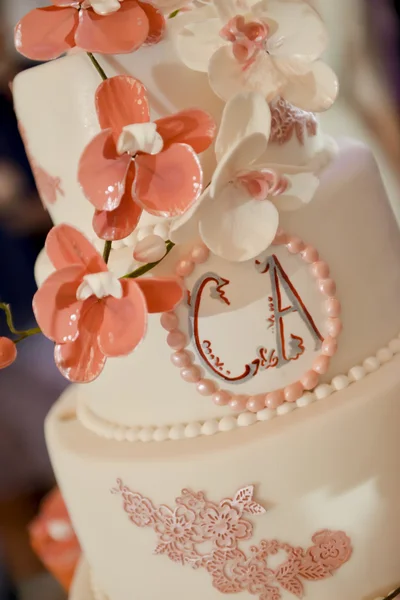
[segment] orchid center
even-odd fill
[[[232,50],[236,60],[246,68],[252,64],[260,52],[268,52],[267,46],[269,33],[269,26],[265,23],[259,20],[248,20],[242,15],[238,15],[232,18],[220,32],[221,37],[232,43]]]
[[[139,151],[147,154],[154,155],[160,153],[163,149],[164,142],[162,136],[158,133],[156,123],[148,122],[128,125],[123,128],[117,143],[117,151],[120,155],[126,153],[134,157]]]
[[[236,179],[237,183],[244,188],[249,195],[254,199],[259,200],[267,200],[267,199],[279,196],[285,192],[289,186],[289,182],[287,178],[270,169],[264,169],[260,171],[250,171],[239,174]]]
[[[121,8],[121,2],[118,0],[84,0],[79,7],[82,9],[91,9],[97,14],[103,16],[116,12]]]
[[[111,271],[107,271],[98,273],[90,274],[83,277],[83,280],[76,293],[77,300],[84,301],[93,296],[99,299],[102,299],[111,296],[118,299],[121,299],[123,295],[123,289],[120,281]]]

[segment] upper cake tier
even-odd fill
[[[101,129],[95,109],[95,92],[102,80],[85,53],[78,53],[26,71],[17,76],[13,85],[15,107],[41,197],[55,224],[68,223],[77,227],[93,240],[95,236],[92,227],[94,208],[86,199],[78,182],[78,163],[84,148]],[[177,53],[174,34],[182,25],[183,16],[168,20],[166,36],[157,45],[144,47],[131,54],[97,57],[109,77],[119,74],[130,74],[143,83],[147,89],[152,120],[190,108],[197,107],[209,112],[219,125],[224,104],[210,88],[207,74],[192,70],[183,64]],[[310,113],[306,113],[279,100],[272,107],[272,131],[271,140],[264,159],[273,163],[306,166],[317,171],[328,162],[334,150],[332,142],[326,139],[318,129],[316,118]],[[210,148],[200,156],[206,186],[209,182],[216,165],[214,149]]]

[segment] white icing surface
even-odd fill
[[[391,341],[386,348],[380,349],[375,357],[369,357],[364,361],[364,365],[374,365],[378,364],[378,368],[370,369],[359,366],[352,367],[347,375],[336,375],[330,383],[317,386],[313,392],[306,392],[294,403],[286,403],[275,409],[264,409],[256,413],[244,412],[238,415],[207,420],[203,422],[180,423],[161,427],[154,426],[146,427],[125,427],[106,422],[93,413],[84,401],[78,399],[76,405],[77,417],[85,428],[102,437],[110,440],[134,442],[163,442],[167,440],[176,440],[201,436],[208,436],[242,427],[246,427],[278,417],[287,415],[297,409],[306,407],[315,402],[329,397],[353,385],[394,358],[395,354],[400,353],[400,336]],[[68,393],[77,398],[76,389],[72,387]],[[389,349],[396,348],[395,352]]]
[[[224,421],[225,435],[156,444],[127,444],[104,440],[87,431],[77,420],[63,420],[63,413],[70,414],[74,394],[67,394],[55,406],[47,421],[47,437],[53,464],[84,552],[98,587],[111,600],[128,600],[138,595],[144,600],[155,600],[168,588],[176,598],[221,600],[222,596],[213,586],[209,574],[204,570],[195,571],[153,553],[158,539],[152,529],[135,527],[124,510],[122,498],[109,493],[119,477],[132,489],[149,498],[156,505],[175,506],[175,499],[183,487],[204,492],[210,500],[219,501],[245,485],[256,484],[256,499],[268,509],[265,515],[250,518],[255,528],[251,543],[258,543],[263,539],[276,539],[305,547],[316,531],[327,528],[345,531],[351,540],[354,551],[349,561],[331,577],[319,582],[305,582],[306,600],[362,600],[379,596],[399,585],[398,558],[400,551],[400,506],[398,500],[398,457],[400,453],[398,426],[400,419],[399,355],[378,370],[329,398],[310,405],[307,410],[296,411],[284,418],[250,427],[232,427],[231,416]],[[75,586],[72,600],[84,600]],[[251,598],[246,593],[232,598]]]

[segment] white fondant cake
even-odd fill
[[[59,483],[85,555],[71,593],[72,600],[88,597],[127,600],[133,595],[147,600],[168,597],[217,600],[222,595],[284,600],[294,596],[330,600],[369,600],[392,589],[400,580],[400,525],[397,422],[399,417],[400,237],[374,158],[366,147],[348,139],[335,143],[321,134],[316,116],[301,109],[324,110],[333,102],[338,87],[333,74],[319,59],[326,39],[317,15],[299,0],[271,0],[267,3],[216,0],[168,21],[163,40],[130,53],[94,57],[79,51],[19,75],[14,82],[15,107],[42,199],[56,225],[35,269],[40,290],[33,304],[41,327],[56,343],[56,363],[73,382],[95,379],[72,386],[56,404],[46,423],[48,446]],[[104,246],[91,227],[94,213],[117,210],[114,193],[122,188],[118,202],[134,201],[144,212],[128,236],[105,247],[103,263],[70,225],[80,230],[101,250]],[[216,122],[217,138],[208,118],[192,110],[173,124],[124,121],[130,110],[145,111],[143,95],[129,100],[124,86],[144,92],[129,76],[141,81],[147,90],[151,121],[194,108],[208,112]],[[111,22],[122,8],[120,3],[96,0],[67,8],[80,11],[81,25],[93,11]],[[183,217],[179,201],[186,190],[182,171],[202,168],[202,188]],[[172,278],[185,290],[182,302],[175,308],[149,289],[162,278]],[[122,301],[135,281],[151,315],[141,323],[138,299],[132,313]],[[184,132],[181,161],[160,172],[163,157]],[[168,255],[139,262],[137,256],[153,243],[155,234]],[[50,50],[25,34],[23,24],[17,28],[21,50]],[[59,285],[69,268],[68,288],[53,298],[50,287]],[[152,20],[150,5],[124,0],[124,12],[135,4]],[[140,327],[134,353],[126,351],[129,333]],[[105,179],[127,160],[123,179]],[[92,51],[79,35],[67,44]],[[112,132],[94,161],[95,143]],[[89,324],[87,302],[101,310]],[[122,133],[135,150],[121,151]],[[106,324],[110,329],[94,337],[94,329]],[[170,250],[183,231],[185,242]],[[209,66],[202,70],[201,63],[210,54]],[[66,10],[64,3],[54,2],[58,11]],[[160,196],[174,208],[161,207]],[[113,83],[120,93],[109,96]],[[143,160],[151,174],[143,176]],[[201,118],[209,124],[201,131]]]

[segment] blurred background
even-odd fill
[[[43,423],[46,413],[66,385],[52,363],[52,345],[38,336],[19,348],[19,360],[9,369],[0,373],[0,600],[54,600],[61,595],[30,549],[26,526],[36,513],[40,499],[54,484],[44,444]],[[325,131],[336,136],[351,136],[361,139],[372,147],[378,159],[395,212],[400,217],[399,189],[400,185],[400,10],[397,0],[308,0],[323,15],[333,40],[326,59],[338,73],[341,83],[341,96],[333,109],[320,117]],[[0,0],[0,300],[12,303],[17,327],[24,329],[32,324],[31,299],[35,290],[33,267],[51,224],[38,196],[20,137],[13,111],[10,83],[17,72],[31,66],[15,53],[13,46],[13,25],[30,9],[48,3],[44,0]],[[0,314],[0,336],[8,332]]]

